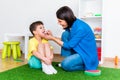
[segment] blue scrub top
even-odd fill
[[[70,35],[69,40],[68,42],[64,42],[62,47],[66,49],[72,49],[76,51],[82,58],[84,62],[85,68],[85,70],[96,70],[98,66],[99,62],[98,58],[97,49],[95,38],[94,34],[89,25],[83,21],[79,19],[76,19],[71,27],[70,31]]]

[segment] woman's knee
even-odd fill
[[[84,66],[83,64],[83,60],[82,62],[81,58],[79,54],[76,54],[69,56],[64,59],[61,64],[62,68],[67,71],[71,71],[82,70]]]
[[[67,71],[71,71],[71,68],[70,61],[66,60],[63,60],[61,64],[62,68]]]

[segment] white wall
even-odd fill
[[[44,23],[46,28],[52,30],[53,34],[56,36],[61,36],[62,29],[57,23],[56,15],[55,14],[58,8],[59,8],[64,5],[66,5],[72,8],[76,16],[78,16],[78,0],[51,0],[53,1],[47,0],[0,0],[0,29],[1,27],[0,34],[0,48],[2,48],[2,43],[4,40],[4,34],[7,33],[30,33],[29,30],[29,26],[33,21],[42,20]],[[59,53],[60,51],[60,47],[58,46],[54,43],[52,41],[53,46],[57,46],[58,47],[54,47],[56,48],[54,49],[56,53]]]
[[[113,56],[118,55],[120,59],[120,35],[119,37],[120,31],[120,11],[119,6],[120,8],[119,1],[120,0],[103,0],[103,33],[102,31],[103,35],[103,39],[102,43],[103,41],[103,47],[102,45],[103,51],[103,56],[106,57],[115,57]]]
[[[78,16],[78,1],[80,0],[56,0],[52,1],[46,0],[0,0],[0,29],[1,27],[0,34],[0,43],[1,43],[4,41],[4,34],[7,33],[29,33],[29,25],[34,21],[38,20],[42,20],[44,23],[46,28],[52,30],[54,35],[59,36],[60,36],[62,31],[61,27],[57,24],[57,22],[55,14],[56,10],[63,5],[67,5],[71,7],[73,10],[76,16]],[[103,37],[102,44],[103,56],[106,57],[113,57],[116,55],[118,55],[120,58],[120,40],[119,36],[120,32],[119,28],[120,18],[120,11],[119,7],[120,7],[118,0],[103,0],[103,20],[102,39]],[[53,46],[57,46],[54,50],[55,50],[56,53],[59,53],[60,49],[59,45],[58,47],[55,42],[54,44],[52,41]],[[2,44],[1,44],[0,44],[0,48],[2,48]]]

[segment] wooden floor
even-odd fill
[[[0,55],[0,72],[14,68],[18,66],[20,66],[26,64],[27,64],[27,60],[23,58],[25,57],[24,56],[23,54],[21,58],[18,59],[23,61],[17,61],[13,60],[12,56],[11,58],[7,58],[3,59],[1,57],[1,53]],[[114,65],[114,60],[112,59],[106,59],[102,62],[104,63],[98,66],[108,67],[115,68],[120,68],[120,61],[119,63],[116,67],[116,65]],[[53,56],[55,57],[54,58],[53,61],[56,62],[61,62],[64,58],[57,54]]]
[[[1,53],[0,56],[0,72],[10,69],[15,68],[15,67],[23,65],[27,63],[27,60],[24,59],[22,55],[21,59],[20,57],[19,60],[22,60],[22,62],[20,61],[15,61],[12,57],[3,59],[1,57]]]
[[[14,60],[12,57],[12,56],[9,58],[2,59],[1,56],[1,52],[0,54],[0,72],[4,72],[3,71],[11,69],[22,65],[27,64],[27,59],[25,59],[23,53],[21,58],[18,58],[18,60]],[[63,57],[58,56],[60,55],[55,55],[54,59],[52,60],[55,62],[61,62],[62,59],[63,61]]]

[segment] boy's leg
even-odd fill
[[[53,57],[53,50],[50,48],[50,44],[46,43],[44,44],[45,50],[45,56],[52,61]]]
[[[80,55],[76,53],[77,54],[74,54],[65,58],[62,62],[61,64],[63,69],[67,71],[71,71],[84,70],[84,66],[85,67],[82,59]]]
[[[53,54],[53,50],[51,49],[49,44],[45,44],[45,54],[47,58],[51,60],[51,64],[49,65],[48,66],[48,67],[55,75],[57,72],[57,71],[52,65]]]
[[[38,45],[38,52],[41,54],[39,55],[45,56],[45,50],[44,43],[43,45],[42,43]]]
[[[49,65],[46,65],[43,61],[42,64],[42,71],[47,74],[53,74],[53,73],[48,66]]]
[[[47,64],[45,64],[42,60],[42,71],[47,74],[53,74],[53,73],[49,68]],[[46,51],[45,46],[44,44],[39,44],[38,49],[38,51],[41,55],[46,57],[46,53],[45,55]]]
[[[41,65],[42,61],[39,61],[41,60],[37,58],[37,54],[36,56],[31,56],[30,60],[28,61],[28,65],[29,64],[31,68],[42,68],[42,63]],[[43,44],[39,44],[38,48],[38,52],[43,56],[44,56],[44,48]]]
[[[37,69],[42,68],[42,66],[41,62],[37,57],[33,56],[31,56],[30,61],[29,59],[28,63],[31,69],[32,68],[36,68]]]

